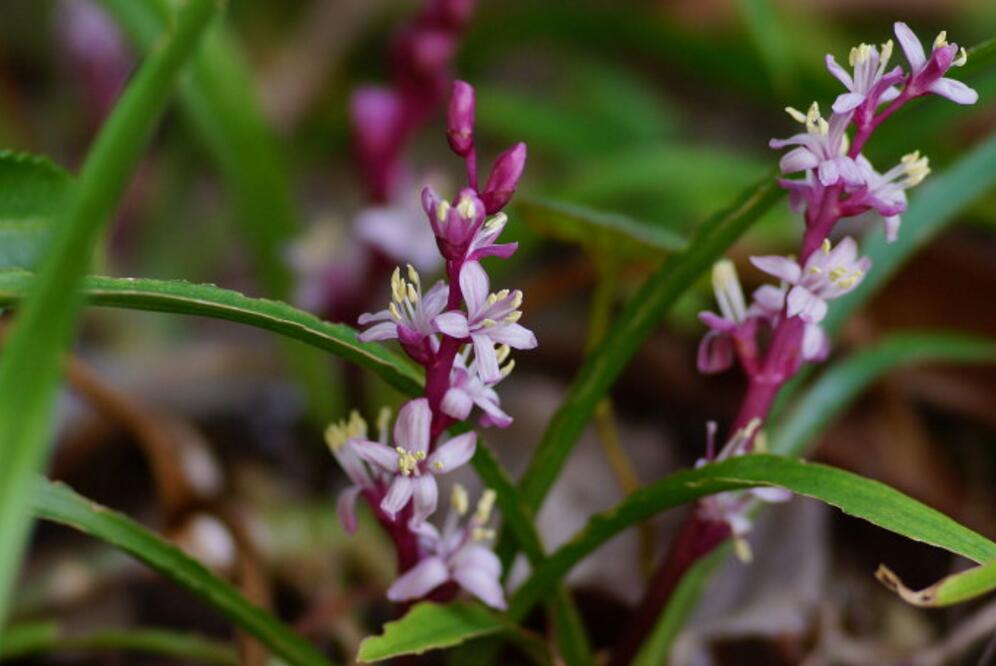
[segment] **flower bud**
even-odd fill
[[[475,93],[473,87],[464,81],[457,80],[453,83],[448,112],[447,136],[450,147],[457,154],[462,157],[466,157],[474,147]]]
[[[507,204],[513,195],[524,168],[527,155],[527,149],[525,144],[520,142],[503,152],[497,159],[489,177],[481,198],[489,215],[495,214]]]

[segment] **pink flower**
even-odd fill
[[[738,341],[748,341],[753,339],[756,332],[756,325],[749,320],[741,286],[733,263],[725,259],[713,265],[712,280],[715,295],[721,314],[705,311],[699,313],[699,320],[710,329],[703,338],[698,348],[697,365],[700,372],[710,374],[725,371],[731,366],[734,360]]]
[[[878,173],[867,159],[859,155],[856,161],[866,185],[850,197],[844,204],[844,210],[847,215],[855,215],[873,208],[884,220],[887,241],[892,242],[896,241],[901,220],[899,214],[906,210],[907,202],[905,191],[921,183],[930,172],[928,158],[920,156],[918,150],[904,156],[898,164],[883,174]]]
[[[519,142],[502,153],[496,160],[481,196],[488,214],[494,214],[500,211],[510,200],[514,194],[519,180],[523,172],[527,156],[527,149],[525,143]]]
[[[385,472],[390,478],[390,486],[380,505],[381,511],[393,518],[413,501],[413,514],[410,525],[415,528],[436,510],[438,490],[435,475],[447,473],[465,464],[473,455],[476,448],[476,433],[470,432],[457,436],[442,444],[433,453],[429,453],[430,425],[433,416],[426,398],[418,398],[408,402],[400,409],[394,428],[394,449],[384,443],[357,439],[349,440],[359,458]]]
[[[373,324],[358,336],[363,341],[377,341],[397,338],[417,361],[425,355],[424,343],[426,338],[466,320],[460,312],[446,312],[448,286],[440,280],[429,291],[423,294],[419,276],[413,267],[408,265],[408,281],[401,277],[400,269],[396,268],[391,278],[392,300],[387,309],[374,313],[365,313],[359,317],[359,325]]]
[[[367,438],[367,422],[354,410],[350,415],[349,419],[330,424],[325,431],[326,444],[352,483],[350,487],[342,491],[337,502],[337,512],[344,529],[351,534],[356,528],[355,502],[358,496],[365,491],[370,491],[383,484],[385,476],[379,469],[371,468],[359,457],[351,442],[356,439],[363,440]],[[379,442],[386,444],[388,435],[386,426],[391,412],[385,408],[378,419],[379,432]]]
[[[426,554],[418,564],[397,579],[387,591],[388,599],[396,602],[417,600],[424,597],[441,585],[452,581],[493,608],[505,610],[506,603],[500,580],[501,564],[496,555],[480,542],[493,538],[493,532],[484,528],[489,519],[495,499],[494,491],[486,490],[478,503],[476,510],[463,527],[459,526],[460,519],[468,512],[467,492],[459,485],[455,485],[450,510],[441,534],[432,524],[424,523],[418,530],[421,544]]]
[[[477,360],[468,362],[469,348],[456,356],[450,378],[450,387],[445,394],[441,403],[441,408],[444,413],[457,420],[462,421],[468,418],[473,407],[478,406],[484,413],[480,421],[483,426],[494,425],[500,428],[507,428],[513,419],[501,409],[500,398],[492,387],[499,382],[488,383],[482,380],[477,369]],[[496,353],[498,364],[504,363],[511,349],[506,345],[500,347]],[[502,378],[508,375],[514,367],[513,360],[499,370]]]
[[[908,26],[902,22],[895,22],[894,27],[896,36],[910,65],[911,70],[907,94],[912,97],[932,93],[945,97],[959,104],[974,104],[978,99],[977,92],[960,81],[942,76],[953,66],[962,66],[967,59],[967,52],[955,44],[947,43],[945,30],[938,34],[934,42],[930,57],[926,56],[920,41]]]
[[[860,282],[870,266],[870,260],[866,257],[859,258],[857,243],[848,236],[834,248],[827,239],[819,250],[812,253],[803,267],[792,259],[781,256],[751,257],[751,261],[757,268],[780,279],[791,286],[786,299],[786,314],[790,317],[798,316],[808,323],[819,323],[825,316],[828,308],[827,301],[838,297],[854,289]]]
[[[750,560],[750,550],[743,538],[751,531],[751,521],[748,514],[752,503],[756,500],[768,503],[780,503],[790,500],[793,493],[782,488],[774,487],[761,487],[743,491],[731,491],[708,496],[699,501],[697,508],[698,515],[702,518],[710,521],[726,523],[736,542],[738,555],[744,560]],[[708,422],[707,427],[707,455],[697,461],[695,467],[699,468],[709,463],[722,461],[750,453],[751,442],[764,443],[759,432],[761,423],[760,419],[754,419],[745,427],[734,434],[719,453],[715,453],[715,436],[717,428],[715,422]]]
[[[465,157],[474,149],[474,138],[473,134],[476,108],[475,92],[472,86],[463,81],[458,80],[453,83],[447,118],[447,136],[450,147],[458,156]]]
[[[820,114],[818,105],[815,101],[805,115],[789,106],[786,110],[793,118],[806,126],[806,132],[795,135],[786,139],[772,139],[768,144],[776,150],[792,145],[798,146],[781,157],[780,166],[783,173],[815,170],[819,181],[824,186],[830,186],[842,181],[846,184],[861,185],[860,174],[853,160],[847,156],[847,142],[845,130],[851,119],[851,114],[834,113],[828,123]]]
[[[851,49],[848,62],[853,69],[853,77],[837,63],[832,55],[826,55],[826,67],[849,91],[838,96],[832,107],[835,113],[844,114],[857,108],[868,101],[875,111],[879,104],[893,100],[899,96],[899,90],[894,86],[904,77],[901,68],[897,67],[886,74],[886,68],[893,49],[893,44],[891,40],[882,45],[881,55],[875,46],[864,43]]]
[[[461,290],[467,309],[467,314],[462,320],[456,316],[446,319],[442,327],[444,334],[460,339],[469,337],[474,347],[475,363],[481,379],[488,384],[497,381],[502,377],[495,345],[506,345],[515,349],[531,349],[537,346],[535,335],[529,330],[517,323],[521,316],[522,292],[505,290],[495,293],[489,293],[490,287],[488,275],[477,261],[471,261],[464,264],[459,277]]]

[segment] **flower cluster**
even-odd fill
[[[395,268],[390,281],[391,299],[386,309],[359,316],[362,341],[397,340],[406,354],[426,369],[425,395],[403,404],[389,434],[390,413],[382,412],[377,440],[370,439],[366,423],[355,413],[347,420],[329,427],[325,438],[352,484],[339,498],[339,516],[348,530],[356,528],[355,503],[362,496],[396,544],[400,576],[387,592],[394,601],[450,598],[462,588],[496,608],[505,608],[498,560],[484,544],[492,534],[485,528],[496,496],[487,490],[464,527],[458,524],[467,512],[467,494],[459,485],[454,489],[451,512],[441,532],[427,521],[437,510],[439,491],[437,477],[465,465],[474,455],[478,436],[472,431],[447,438],[444,432],[455,423],[467,420],[477,406],[482,426],[507,427],[513,419],[502,409],[495,386],[512,371],[511,349],[532,349],[538,344],[532,332],[520,324],[523,292],[505,289],[492,293],[489,277],[480,260],[489,257],[509,258],[517,245],[497,242],[508,218],[501,211],[514,193],[526,159],[525,145],[517,144],[499,156],[484,188],[478,190],[474,134],[474,90],[461,80],[454,83],[448,117],[448,136],[451,149],[465,161],[468,185],[450,202],[426,187],[420,199],[445,267],[445,278],[425,289],[416,267]]]
[[[804,216],[806,228],[798,258],[779,256],[751,257],[751,264],[779,282],[758,287],[748,304],[731,261],[720,261],[713,269],[713,285],[720,313],[702,312],[699,318],[709,329],[699,346],[698,367],[702,373],[721,372],[737,362],[750,382],[727,445],[717,457],[712,454],[715,428],[711,425],[708,461],[748,453],[754,449],[761,427],[781,386],[806,362],[822,361],[829,353],[828,337],[821,327],[831,301],[856,288],[871,267],[870,259],[859,256],[858,244],[848,236],[833,244],[833,230],[839,220],[872,212],[883,218],[887,241],[894,241],[899,234],[900,216],[908,206],[905,191],[919,184],[929,173],[928,160],[915,151],[882,173],[860,152],[876,128],[911,99],[934,93],[961,104],[975,103],[978,94],[963,83],[944,76],[950,68],[964,64],[968,54],[939,33],[928,56],[905,23],[895,23],[895,35],[910,67],[907,72],[900,66],[888,68],[894,47],[891,40],[878,47],[864,43],[850,50],[848,72],[830,54],[826,58],[827,68],[847,89],[835,99],[829,119],[824,118],[816,101],[804,112],[788,107],[789,115],[804,126],[804,131],[785,139],[771,140],[772,149],[790,148],[781,158],[782,186],[789,191],[791,208]],[[741,540],[750,525],[745,512],[750,499],[781,500],[782,494],[759,490],[751,494],[727,493],[701,501],[697,513],[699,519],[727,525],[729,534]]]

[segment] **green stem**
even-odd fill
[[[168,100],[183,65],[195,51],[200,37],[219,7],[217,0],[190,0],[178,11],[173,29],[140,68],[99,135],[84,164],[78,186],[65,209],[33,290],[15,321],[0,363],[0,440],[4,448],[4,462],[0,470],[0,622],[5,617],[9,604],[10,590],[24,547],[30,522],[27,505],[31,479],[43,463],[52,424],[50,413],[64,350],[72,338],[81,302],[77,287],[91,261],[94,245],[105,222],[110,218],[149,137]]]

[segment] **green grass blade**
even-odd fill
[[[647,281],[619,316],[599,347],[585,361],[562,404],[550,423],[520,484],[523,497],[528,506],[535,510],[539,506],[564,464],[597,405],[623,370],[636,351],[678,298],[729,248],[731,244],[782,195],[772,178],[766,178],[760,185],[750,190],[736,205],[705,223],[691,239],[687,249],[671,258]]]
[[[977,562],[986,562],[996,558],[996,544],[937,511],[881,483],[835,468],[777,456],[757,454],[737,458],[677,473],[632,494],[615,507],[592,517],[585,528],[550,556],[545,564],[534,572],[513,598],[510,608],[512,614],[522,613],[534,604],[577,563],[616,534],[660,512],[692,501],[706,495],[758,486],[779,486],[839,508],[844,512],[911,539],[939,547]]]
[[[82,281],[82,290],[87,301],[93,305],[201,316],[232,321],[272,331],[341,357],[373,372],[399,390],[409,393],[419,392],[422,382],[422,373],[411,362],[379,345],[359,341],[355,330],[343,324],[333,324],[279,301],[247,297],[237,292],[210,285],[201,285],[180,281],[89,276]],[[0,306],[14,305],[30,291],[33,275],[23,271],[0,271]]]
[[[179,584],[216,609],[244,630],[254,635],[274,653],[293,665],[328,665],[328,661],[310,645],[267,612],[249,602],[231,585],[215,576],[199,563],[128,517],[83,498],[67,486],[36,478],[33,488],[33,509],[36,517],[65,525],[118,547],[161,574]]]
[[[872,383],[897,368],[923,362],[946,362],[971,363],[996,362],[996,341],[949,333],[910,332],[894,334],[830,366],[799,396],[786,416],[778,421],[769,437],[772,453],[795,456],[802,455],[806,446]]]
[[[11,589],[30,524],[26,507],[30,480],[44,461],[51,426],[50,411],[58,379],[62,355],[73,334],[80,302],[77,286],[90,263],[94,245],[105,221],[109,218],[169,97],[181,69],[195,49],[202,32],[218,8],[217,0],[187,0],[168,36],[139,69],[94,143],[83,167],[79,182],[55,230],[52,243],[24,307],[16,319],[0,361],[0,443],[3,447],[4,464],[0,468],[0,620],[5,618]]]
[[[89,633],[75,633],[55,622],[38,622],[12,626],[5,629],[4,645],[0,652],[0,660],[8,660],[33,655],[90,652],[132,652],[173,658],[188,663],[212,664],[218,666],[236,666],[238,662],[237,654],[231,647],[222,643],[183,633],[154,629],[103,630]]]

